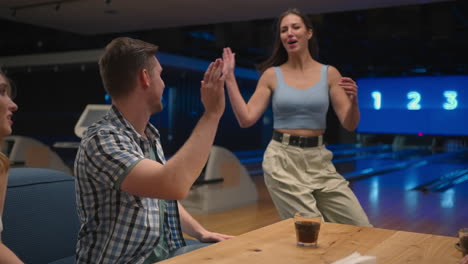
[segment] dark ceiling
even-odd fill
[[[435,3],[318,14],[310,15],[315,24],[320,50],[320,60],[324,63],[335,65],[345,73],[356,75],[449,74],[468,74],[468,51],[468,9],[465,1],[447,1]],[[123,35],[137,38],[160,45],[160,51],[197,58],[211,60],[220,55],[223,47],[231,46],[237,54],[238,65],[251,68],[266,57],[272,44],[274,19],[259,19],[237,22],[228,22],[205,25],[186,26],[93,35],[75,33],[15,22],[8,20],[0,20],[3,35],[0,41],[0,57],[17,55],[103,48],[112,38]]]
[[[85,35],[92,35],[119,32],[125,32],[150,29],[214,24],[221,23],[248,21],[256,19],[271,19],[290,7],[296,7],[309,14],[319,14],[357,10],[362,10],[389,7],[442,2],[451,0],[361,0],[357,1],[341,0],[296,0],[282,1],[260,0],[245,0],[227,1],[205,0],[190,1],[184,0],[134,0],[130,1],[120,0],[0,0],[0,17],[6,19],[18,22],[53,28],[63,31],[72,32]]]

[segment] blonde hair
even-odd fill
[[[10,163],[8,157],[4,154],[0,152],[0,174],[7,173],[10,167]]]

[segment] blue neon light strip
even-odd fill
[[[162,65],[165,66],[165,65],[185,69],[187,69],[204,72],[208,67],[211,62],[206,60],[198,59],[176,55],[171,54],[162,52],[158,52],[156,56]],[[244,79],[258,80],[259,76],[258,72],[254,70],[246,68],[240,67],[236,67],[235,71],[236,77]]]

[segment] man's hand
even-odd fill
[[[200,235],[201,236],[197,239],[201,242],[218,242],[226,240],[235,237],[233,236],[218,233],[210,232],[208,231],[204,233]]]
[[[205,113],[212,114],[216,117],[220,118],[224,112],[225,106],[225,101],[224,82],[225,78],[222,72],[223,66],[223,62],[221,59],[217,59],[210,64],[204,75],[203,81],[201,83],[201,99],[203,104],[205,108]]]

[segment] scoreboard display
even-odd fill
[[[452,75],[450,76],[393,77],[381,77],[361,78],[356,80],[358,85],[358,95],[361,117],[357,132],[365,133],[405,134],[428,135],[468,135],[468,75]]]

